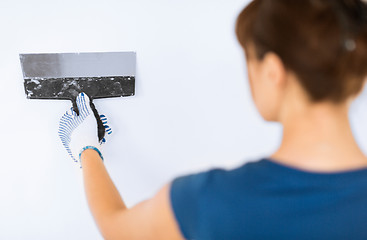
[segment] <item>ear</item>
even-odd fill
[[[269,80],[274,86],[275,87],[281,87],[285,85],[286,81],[286,70],[284,65],[282,61],[278,55],[272,52],[268,52],[264,57],[262,62],[264,71],[263,74],[265,74],[265,79]]]

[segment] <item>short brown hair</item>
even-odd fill
[[[308,94],[312,102],[329,101],[339,103],[360,92],[367,74],[367,5],[360,0],[253,0],[240,14],[237,20],[236,29],[237,38],[247,54],[250,46],[254,47],[257,59],[262,59],[267,52],[274,52],[281,58],[286,68],[296,74],[301,84]]]

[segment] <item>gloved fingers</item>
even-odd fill
[[[72,108],[64,114],[61,118],[59,124],[59,136],[65,138],[63,139],[68,140],[67,143],[69,142],[69,137],[68,137],[70,134],[76,127],[78,123],[77,119],[75,119],[76,114],[73,110],[73,108]]]
[[[106,131],[108,135],[112,134],[112,130],[110,126],[106,125],[106,127],[105,125]]]
[[[74,129],[81,123],[82,119],[79,118],[77,114],[73,109],[74,108],[70,108],[62,117],[60,120],[60,127],[62,127],[69,130],[67,131],[70,132]]]
[[[63,130],[64,133],[69,133],[75,128],[77,123],[76,124],[75,118],[76,114],[73,110],[73,108],[72,108],[66,112],[61,118],[60,121],[59,130]]]
[[[100,118],[104,127],[105,127],[105,130],[108,135],[112,134],[112,129],[108,123],[107,117],[103,114],[99,116],[101,117]]]
[[[108,126],[108,121],[106,116],[103,114],[101,114],[100,117],[101,120],[104,127],[105,127],[105,132],[108,134],[101,140],[101,144],[107,143],[106,142],[106,136],[112,134],[112,130],[110,126],[109,124]]]
[[[107,118],[103,113],[102,115],[101,113],[100,118],[103,124],[106,124],[107,122]]]
[[[73,107],[72,107],[67,111],[66,112],[63,117],[68,117],[68,116],[72,117],[76,117],[77,115],[77,113],[75,112]]]
[[[71,133],[75,128],[77,124],[75,116],[77,116],[75,112],[74,113],[73,108],[70,108],[61,118],[59,123],[59,127],[58,134],[61,141],[66,150],[73,160],[76,161],[76,160],[73,156],[69,147],[70,141],[70,135]]]
[[[92,111],[90,105],[90,100],[88,96],[83,92],[77,96],[76,101],[77,107],[79,111],[79,113],[82,117],[83,118],[87,117]]]

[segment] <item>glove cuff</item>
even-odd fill
[[[87,146],[85,147],[80,151],[79,156],[79,160],[81,163],[81,155],[84,151],[88,149],[92,149],[96,151],[100,156],[103,162],[104,160],[104,159],[102,155],[102,154],[99,149],[93,146]]]

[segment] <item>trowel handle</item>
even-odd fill
[[[98,135],[99,141],[101,142],[105,135],[105,128],[103,124],[99,114],[96,108],[95,107],[94,102],[93,104],[92,99],[90,102],[91,108],[93,111],[95,117],[97,121]]]
[[[99,142],[100,140],[101,142],[105,135],[105,128],[103,124],[99,114],[93,102],[93,99],[90,97],[89,96],[90,102],[90,106],[97,121],[98,135]],[[72,103],[74,111],[79,115],[79,110],[76,103],[76,99],[72,99]]]

